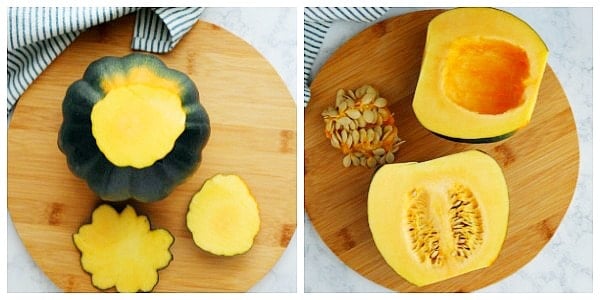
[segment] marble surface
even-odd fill
[[[555,234],[550,241],[535,258],[514,274],[494,284],[477,291],[480,292],[592,292],[592,114],[592,8],[503,8],[526,21],[539,33],[550,49],[550,53],[548,61],[559,79],[572,107],[578,133],[580,152],[580,166],[578,179],[572,202]],[[304,280],[305,292],[389,292],[389,290],[372,282],[345,265],[323,242],[305,214],[304,252],[305,256]],[[346,41],[370,24],[335,23],[327,34],[322,48],[313,68],[313,75],[334,51]],[[382,18],[386,18],[421,9],[417,8],[393,8]]]
[[[297,88],[296,81],[297,76],[296,51],[297,47],[296,32],[296,8],[206,8],[200,19],[217,25],[233,33],[250,44],[269,61],[281,77],[296,102],[297,102],[296,92]],[[27,252],[18,235],[10,218],[10,214],[7,214],[7,292],[56,292],[60,291],[37,266]],[[296,256],[297,240],[295,233],[287,249],[272,270],[260,281],[249,290],[253,292],[297,292],[297,260]]]

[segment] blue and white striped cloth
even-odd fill
[[[7,57],[7,114],[10,114],[19,98],[25,90],[60,53],[83,31],[96,25],[116,19],[136,11],[136,18],[131,49],[159,53],[169,52],[194,25],[205,8],[200,7],[186,8],[110,8],[62,7],[43,8],[35,7],[9,7],[7,11],[8,30],[7,43],[8,48]]]
[[[352,7],[306,7],[304,10],[304,106],[307,105],[310,99],[310,93],[311,71],[326,34],[328,30],[335,21],[372,22],[377,20],[387,12],[390,8],[380,7],[362,7],[358,8]]]

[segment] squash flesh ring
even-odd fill
[[[133,208],[129,205],[119,214],[111,206],[104,204],[93,211],[92,218],[92,223],[81,226],[78,232],[73,235],[74,243],[81,253],[81,264],[84,270],[92,275],[92,284],[99,289],[107,289],[115,286],[118,292],[151,291],[158,281],[158,275],[157,270],[165,267],[170,263],[172,256],[169,249],[174,240],[171,234],[163,229],[150,230],[149,220],[144,216],[138,216]]]
[[[202,249],[216,255],[231,256],[247,252],[252,246],[260,227],[259,209],[255,200],[244,181],[236,175],[223,175],[219,174],[206,181],[199,192],[194,195],[190,203],[186,218],[187,226],[192,233],[195,244]]]
[[[496,258],[504,242],[508,220],[508,193],[501,169],[492,158],[478,151],[471,150],[421,163],[409,163],[385,165],[375,174],[369,190],[368,207],[369,224],[375,244],[385,260],[396,272],[408,281],[418,286],[427,285],[491,265]]]
[[[164,79],[159,78],[144,68],[136,68],[127,77],[115,76],[104,81],[103,86],[106,92],[106,96],[95,104],[91,113],[92,133],[100,150],[110,162],[119,167],[131,166],[137,168],[142,168],[150,166],[156,161],[166,156],[172,149],[177,139],[185,129],[186,114],[181,104],[181,99]],[[140,82],[139,76],[146,76],[147,82]],[[153,86],[153,80],[162,85]]]

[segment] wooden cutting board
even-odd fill
[[[337,50],[323,66],[311,85],[312,98],[305,110],[305,209],[322,239],[343,262],[365,277],[383,286],[397,291],[462,292],[477,290],[512,274],[531,260],[553,236],[572,198],[578,174],[579,155],[577,133],[569,103],[556,77],[548,65],[546,69],[532,121],[528,126],[506,140],[490,144],[474,145],[451,142],[435,136],[422,127],[415,117],[411,107],[412,99],[419,73],[428,22],[442,11],[434,10],[411,13],[386,20],[370,27],[357,35]],[[341,153],[332,147],[324,135],[324,124],[320,114],[327,106],[334,105],[336,92],[338,88],[354,89],[364,84],[370,84],[379,89],[381,95],[391,101],[391,109],[395,114],[400,137],[406,140],[396,155],[396,162],[423,161],[469,149],[481,149],[496,159],[502,167],[509,188],[510,206],[507,238],[496,262],[490,267],[421,288],[408,283],[395,273],[385,262],[374,245],[367,221],[367,193],[373,170],[360,167],[343,168]]]
[[[217,26],[199,21],[170,54],[159,55],[168,66],[186,72],[198,86],[201,101],[211,118],[211,137],[203,153],[202,164],[196,173],[164,200],[150,204],[130,202],[139,213],[147,215],[154,227],[167,229],[176,237],[171,249],[174,259],[167,268],[159,271],[159,282],[153,291],[246,291],[264,276],[281,256],[296,228],[296,113],[294,101],[277,73],[257,51],[238,37]],[[8,129],[8,209],[19,235],[36,263],[58,287],[66,291],[97,291],[91,284],[91,277],[80,268],[80,255],[70,239],[81,225],[89,222],[92,211],[100,202],[83,181],[73,176],[67,168],[65,156],[57,148],[57,132],[62,121],[61,103],[69,84],[81,77],[88,64],[105,55],[121,56],[129,53],[134,19],[130,16],[101,26],[84,33],[44,71],[19,100]],[[217,173],[232,173],[241,175],[258,201],[262,226],[252,249],[245,254],[233,257],[220,257],[208,254],[195,246],[185,225],[188,202],[205,180]]]

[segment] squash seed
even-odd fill
[[[379,97],[374,101],[374,105],[377,107],[382,108],[387,106],[387,100],[384,98]]]
[[[344,100],[345,102],[345,93],[344,89],[340,89],[337,91],[336,98],[336,107],[340,105]]]
[[[356,109],[349,109],[345,112],[346,114],[346,115],[355,120],[361,117],[361,115],[362,115],[360,111]]]
[[[367,141],[369,142],[373,142],[375,137],[375,134],[373,129],[371,128],[370,127],[367,131]]]
[[[346,102],[345,101],[339,104],[341,105],[338,105],[338,110],[339,114],[343,114],[346,110],[348,106]]]
[[[361,101],[363,105],[366,105],[371,103],[375,99],[376,95],[372,93],[368,93],[368,92],[362,97]]]
[[[365,84],[364,86],[362,86],[357,89],[356,89],[354,93],[357,98],[361,98],[365,95],[367,87]]]
[[[353,138],[351,134],[350,134],[345,141],[345,142],[349,149],[350,147],[351,149],[353,142]]]
[[[348,90],[347,92],[349,96],[353,99],[357,99],[357,96],[356,98],[355,94],[352,90]]]
[[[343,142],[347,142],[346,141],[348,138],[348,132],[344,130],[344,131],[341,132],[341,140],[339,141]]]
[[[352,134],[353,141],[358,142],[360,141],[360,135],[358,131],[356,130],[352,130],[351,136]],[[356,152],[359,153],[361,152]]]
[[[373,154],[377,156],[382,156],[387,152],[382,148],[378,148],[374,150],[373,149]]]
[[[377,121],[377,117],[376,113],[371,110],[365,110],[363,113],[363,117],[366,122],[369,123],[374,123]]]
[[[335,136],[336,135],[333,135],[330,140],[331,144],[334,148],[340,149],[340,144],[338,140]]]
[[[394,153],[391,151],[390,151],[386,153],[385,158],[386,163],[390,164],[394,162],[395,158]]]
[[[349,167],[352,162],[351,158],[351,154],[349,154],[345,156],[344,155],[343,162],[344,167]]]

